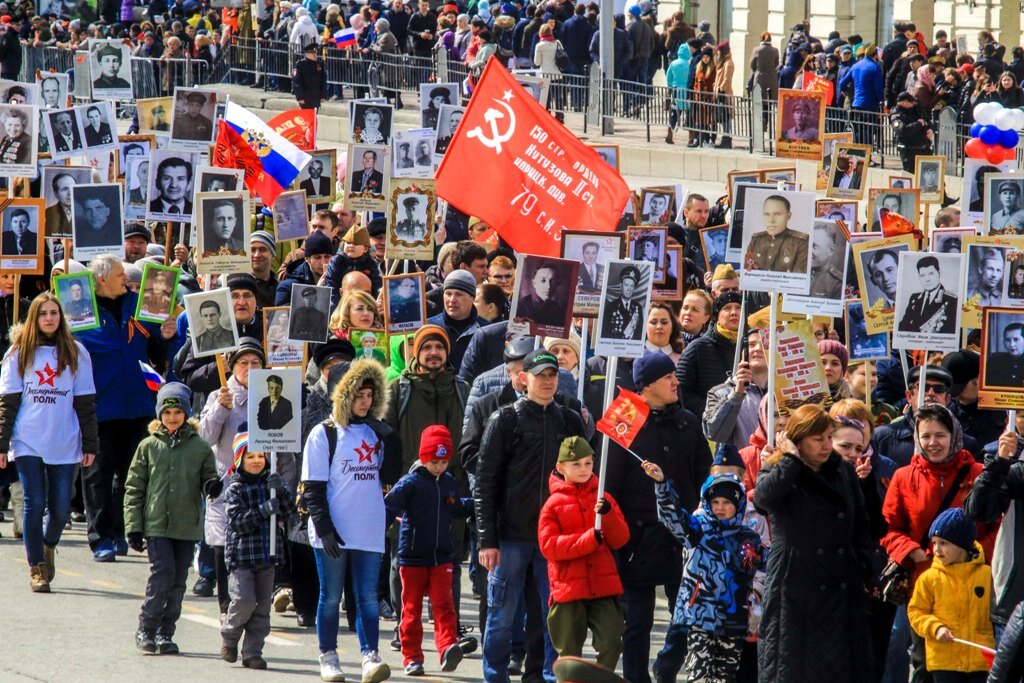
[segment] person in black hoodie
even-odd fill
[[[914,96],[904,90],[896,97],[896,106],[890,114],[890,123],[896,134],[898,149],[904,171],[914,173],[916,156],[930,154],[932,147],[931,143],[934,136],[931,124],[927,117],[917,106]]]
[[[275,306],[288,306],[291,302],[293,284],[316,285],[325,272],[326,267],[331,260],[334,252],[331,240],[323,231],[315,230],[306,238],[303,247],[304,259],[294,261],[288,265],[285,276],[278,284],[275,296]]]
[[[740,322],[741,293],[731,291],[720,294],[713,302],[712,317],[714,323],[705,334],[689,344],[683,352],[676,366],[676,377],[679,382],[682,401],[685,408],[695,415],[703,415],[709,389],[725,381],[732,369]]]

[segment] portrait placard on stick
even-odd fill
[[[408,273],[400,275],[384,277],[384,284],[383,288],[386,325],[389,334],[402,334],[416,331],[426,323],[425,278],[424,273]]]
[[[301,368],[275,368],[271,369],[250,370],[249,377],[247,412],[249,431],[249,451],[297,452],[302,450],[301,435],[301,406],[302,372]]]
[[[889,344],[889,335],[886,331],[874,334],[868,334],[866,329],[863,304],[859,300],[846,302],[845,318],[846,344],[851,361],[871,361],[888,359],[890,355]]]
[[[602,302],[596,326],[597,331],[596,354],[625,357],[637,357],[643,354],[646,331],[646,312],[649,306],[654,274],[654,264],[647,261],[636,262],[621,260],[610,260],[607,265],[607,277],[603,285],[601,295]]]
[[[809,292],[807,296],[797,295],[786,295],[783,302],[783,311],[789,313],[799,313],[837,317],[843,314],[844,284],[846,280],[847,252],[850,236],[841,222],[822,220],[815,220],[811,239],[810,258],[811,264]]]
[[[579,263],[571,260],[531,255],[527,254],[520,259],[518,269],[520,276],[516,278],[511,310],[509,326],[532,336],[544,336],[567,339],[572,314],[572,306],[578,281]]]
[[[198,246],[197,271],[202,274],[239,272],[250,269],[249,243],[250,223],[250,197],[247,191],[235,192],[221,192],[195,193],[196,206]]]
[[[135,315],[136,319],[146,322],[163,323],[169,318],[174,310],[177,291],[177,285],[181,272],[180,268],[162,266],[147,262],[144,267],[140,289],[140,294]]]
[[[902,252],[917,251],[916,239],[911,235],[856,242],[852,245],[853,257],[861,299],[864,306],[866,329],[869,335],[893,329],[896,298],[899,283],[899,259]]]
[[[966,259],[965,275],[962,287],[964,293],[962,325],[968,328],[981,328],[981,309],[989,307],[1009,306],[1004,297],[1007,287],[1007,280],[1010,274],[1011,254],[1024,252],[1024,236],[1010,235],[999,235],[981,236],[969,235],[964,237],[961,250]]]
[[[264,347],[267,358],[267,365],[273,367],[296,366],[305,366],[305,343],[292,341],[288,339],[291,309],[288,305],[279,307],[268,307],[263,309],[264,339]]]
[[[786,323],[778,333],[775,349],[775,364],[774,391],[779,413],[785,415],[802,405],[810,403],[827,406],[831,401],[831,396],[811,322],[805,319]]]
[[[90,271],[57,276],[54,280],[54,287],[61,304],[65,317],[72,332],[76,332],[98,328],[100,324],[96,299],[94,282]]]
[[[191,336],[193,355],[198,358],[214,355],[236,349],[239,345],[239,338],[233,315],[229,288],[224,287],[213,290],[194,293],[182,297]]]
[[[622,257],[623,233],[601,233],[586,231],[563,231],[562,236],[562,258],[580,262],[576,293],[573,305],[573,316],[596,318],[600,309],[601,291],[605,278],[608,261]]]
[[[745,194],[744,240],[740,274],[742,290],[772,291],[790,294],[807,295],[810,284],[810,238],[813,230],[815,194],[805,192],[781,192],[774,190],[748,188]]]
[[[817,161],[821,160],[823,146],[822,137],[823,125],[825,121],[825,93],[807,91],[779,90],[777,121],[776,156],[780,158],[802,159]]]
[[[434,180],[406,179],[392,179],[390,189],[385,257],[391,259],[432,260],[434,255],[433,220],[437,204],[435,185]]]
[[[44,270],[45,236],[45,199],[17,199],[0,199],[0,228],[2,235],[0,242],[0,271],[6,274],[42,274]]]
[[[978,404],[980,408],[1024,410],[1024,311],[1017,309],[993,307],[983,310]]]
[[[961,313],[959,290],[963,277],[964,260],[962,254],[904,253],[899,254],[899,282],[895,305],[896,328],[893,333],[892,347],[900,349],[956,351],[959,347],[959,336]]]

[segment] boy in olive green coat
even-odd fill
[[[137,553],[147,550],[151,571],[136,633],[136,646],[146,653],[177,654],[179,649],[172,639],[181,610],[188,570],[194,554],[195,545],[203,536],[203,494],[215,498],[224,485],[217,475],[214,453],[208,443],[200,437],[194,423],[190,421],[191,392],[184,384],[168,383],[161,387],[157,396],[157,420],[150,425],[150,435],[140,443],[132,461],[125,485],[124,514],[128,543]]]

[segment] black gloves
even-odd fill
[[[604,538],[602,533],[599,529],[594,529],[594,535],[597,542],[600,545],[604,543]]]
[[[271,516],[280,512],[280,500],[276,498],[271,498],[260,504],[259,509],[260,513],[267,519]]]
[[[267,484],[270,489],[280,491],[287,491],[282,478],[277,472],[270,474],[267,480]]]
[[[598,509],[598,514],[603,515],[607,514],[611,510],[611,506],[607,498],[602,497],[601,502],[601,506],[599,510]]]
[[[204,490],[206,496],[211,499],[215,499],[221,495],[224,487],[223,480],[219,478],[208,480],[205,485]]]
[[[343,540],[337,534],[335,531],[330,531],[321,538],[324,552],[333,559],[337,559],[341,554],[341,547],[345,545]]]
[[[145,543],[143,539],[143,534],[140,532],[131,532],[127,534],[127,540],[129,547],[137,552],[141,553],[145,551],[146,547]]]

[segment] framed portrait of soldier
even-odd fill
[[[753,189],[770,190],[774,192],[778,192],[776,184],[750,183],[743,181],[735,181],[732,187],[732,220],[729,226],[729,235],[726,260],[731,263],[740,263],[744,255],[743,247],[746,241],[744,236],[746,217],[746,193]]]
[[[810,261],[810,286],[807,295],[788,295],[784,297],[782,309],[784,313],[792,313],[839,317],[843,314],[843,304],[845,297],[845,289],[847,258],[850,234],[840,222],[815,219],[811,235],[809,255]]]
[[[181,149],[200,151],[206,151],[208,144],[214,140],[216,129],[215,124],[218,99],[216,91],[194,88],[176,87],[174,91],[170,133],[171,145]]]
[[[45,236],[43,223],[45,212],[45,203],[43,199],[25,198],[0,199],[0,271],[9,274],[42,274],[44,270]]]
[[[1010,306],[1004,299],[1010,274],[1012,256],[1024,252],[1024,236],[1011,235],[967,236],[963,239],[962,250],[966,260],[962,290],[964,297],[962,323],[966,328],[981,328],[981,312],[983,308],[991,307]]]
[[[280,242],[307,238],[309,234],[309,222],[305,190],[282,192],[277,198],[272,208],[276,241]]]
[[[1024,235],[1024,173],[1019,172],[1007,173],[988,172],[984,178],[984,211],[985,219],[982,224],[982,228],[988,225],[988,235]]]
[[[933,228],[928,232],[930,251],[937,253],[962,253],[964,248],[964,242],[967,237],[971,237],[977,235],[977,229],[973,227],[953,227],[949,228]]]
[[[0,104],[0,176],[9,178],[18,177],[34,178],[37,174],[38,152],[37,142],[39,118],[38,108],[30,105]]]
[[[979,378],[979,408],[1024,410],[1024,311],[1011,308],[992,307],[983,310]]]
[[[100,327],[100,322],[93,278],[90,271],[61,275],[54,278],[54,290],[60,302],[65,317],[72,332],[78,332],[93,329]]]
[[[157,98],[147,98],[136,100],[136,104],[141,132],[146,133],[170,133],[171,125],[171,115],[174,101],[174,97],[159,97]]]
[[[835,147],[838,144],[849,144],[853,143],[853,135],[852,131],[847,131],[836,133],[825,133],[823,136],[823,155],[816,174],[816,191],[822,191],[827,189],[833,161],[834,157]]]
[[[394,110],[392,105],[373,102],[355,101],[352,106],[351,131],[351,140],[353,144],[374,145],[390,145],[392,138],[392,129]]]
[[[665,225],[673,220],[675,216],[675,197],[673,191],[643,188],[640,195],[641,216],[638,224],[645,225]]]
[[[247,191],[196,193],[196,228],[198,240],[197,247],[197,271],[202,274],[243,272],[250,268],[249,243],[250,223],[250,197]]]
[[[161,324],[170,318],[175,309],[178,282],[181,272],[180,268],[162,266],[152,263],[146,263],[144,267],[135,316],[137,320]]]
[[[748,185],[744,198],[744,239],[739,280],[743,290],[766,291],[802,295],[808,294],[810,282],[810,244],[814,221],[814,192],[780,192],[776,190],[752,189]]]
[[[912,253],[906,252],[900,254],[899,283],[895,304],[895,328],[893,332],[892,345],[894,349],[956,351],[959,347],[960,327],[961,323],[960,286],[964,276],[964,256],[960,254],[935,254],[927,252]]]
[[[626,252],[633,261],[648,261],[655,264],[654,283],[659,284],[664,281],[665,251],[668,239],[666,227],[660,226],[643,225],[628,228],[626,232]]]
[[[940,155],[936,156],[919,156],[915,157],[914,186],[921,190],[921,202],[926,203],[941,203],[945,195],[945,174],[946,156]]]
[[[849,361],[871,361],[888,359],[890,355],[889,344],[889,335],[886,331],[873,334],[867,333],[863,304],[859,301],[846,301],[844,317],[846,336],[846,346],[849,352]]]
[[[683,247],[679,245],[668,245],[666,248],[665,277],[662,283],[654,285],[652,292],[652,300],[667,301],[681,301],[683,297],[683,287],[685,276],[684,270]]]
[[[124,210],[126,220],[144,220],[146,214],[149,178],[150,160],[148,155],[144,157],[132,157],[128,160],[125,170],[125,206]]]
[[[368,145],[350,144],[348,148],[347,171],[344,202],[346,210],[382,212],[386,211],[388,186],[390,171],[389,147],[382,145]]]
[[[509,331],[521,331],[532,336],[539,335],[560,338],[567,338],[572,316],[572,306],[578,281],[579,263],[573,260],[524,254],[519,260],[509,319]]]
[[[92,168],[55,165],[41,167],[40,176],[40,191],[45,201],[45,230],[47,238],[71,239],[72,235],[71,221],[73,212],[72,189],[75,185],[92,183],[93,177]]]
[[[619,170],[619,145],[597,144],[589,144],[588,146],[595,150],[600,158],[606,163],[617,171]]]
[[[989,214],[986,210],[988,184],[984,181],[990,174],[1011,173],[1016,169],[1015,161],[1006,161],[999,164],[991,164],[987,160],[967,158],[963,164],[963,174],[960,204],[961,208],[961,225],[973,225],[986,230],[986,218]],[[1001,203],[997,201],[990,206],[998,207]]]
[[[247,417],[249,430],[249,448],[253,451],[276,452],[296,452],[302,450],[301,430],[302,368],[292,367],[288,368],[252,369],[249,374],[248,383]]]
[[[64,73],[36,71],[36,82],[39,87],[40,97],[39,105],[44,109],[59,109],[68,107],[69,75]]]
[[[573,315],[579,317],[596,318],[600,309],[601,293],[607,270],[609,260],[622,258],[624,234],[620,232],[606,233],[566,230],[562,232],[561,258],[575,261],[580,264],[576,291],[573,306]]]
[[[88,152],[93,153],[116,149],[117,145],[116,128],[116,120],[112,101],[101,101],[77,107],[78,120],[81,124],[84,148]]]
[[[857,210],[858,206],[857,202],[851,201],[825,200],[817,200],[815,206],[816,218],[825,220],[842,221],[850,233],[856,232],[859,226],[857,218]]]
[[[309,152],[312,158],[305,168],[299,173],[292,188],[305,191],[307,202],[313,204],[325,204],[334,200],[335,196],[337,167],[336,158],[337,150],[318,150]]]
[[[460,105],[459,87],[457,83],[421,83],[420,88],[420,108],[421,128],[437,131],[442,106]]]
[[[296,284],[292,284],[292,293],[291,304],[292,312],[289,323],[288,339],[299,342],[322,343],[327,339],[330,313],[330,301],[331,291],[329,287],[320,287],[313,285]]]
[[[74,258],[85,263],[100,254],[123,254],[124,231],[122,188],[120,183],[100,184],[76,185],[71,189],[73,206],[72,219],[72,228],[74,248]]]
[[[127,167],[133,158],[148,158],[152,150],[157,149],[155,135],[151,134],[143,135],[119,135],[115,157],[116,165],[115,175],[119,178],[124,178],[127,172]]]
[[[394,136],[392,178],[415,178],[432,179],[434,174],[435,162],[433,151],[435,139],[435,133],[433,128],[416,129],[397,131]]]
[[[610,260],[607,265],[607,277],[603,284],[601,295],[602,301],[596,325],[597,335],[595,354],[634,358],[643,355],[645,347],[646,325],[646,313],[649,307],[653,285],[654,264],[650,262],[637,262],[625,260]]]
[[[263,308],[264,348],[267,358],[267,366],[272,367],[297,366],[306,367],[306,343],[288,340],[288,331],[290,323],[291,311],[291,306]]]
[[[452,141],[465,113],[465,108],[460,106],[452,105],[442,105],[440,112],[438,124],[436,132],[434,153],[435,155],[435,162],[439,163],[443,157]]]
[[[916,240],[911,234],[897,237],[874,239],[861,241],[857,240],[852,243],[853,260],[857,275],[858,287],[864,308],[867,331],[872,334],[892,329],[899,280],[898,276],[900,259],[900,254],[904,252],[917,251]]]
[[[434,254],[433,221],[437,205],[435,180],[407,179],[394,179],[390,185],[390,190],[385,248],[385,258],[393,259],[431,260]]]
[[[913,178],[900,174],[895,174],[888,177],[888,187],[891,189],[909,189],[913,187]]]
[[[871,156],[871,145],[838,143],[834,146],[827,184],[825,189],[826,197],[832,199],[843,199],[860,201],[864,196],[867,183],[866,179],[867,171]]]
[[[128,41],[96,39],[89,39],[88,47],[92,80],[91,87],[93,99],[98,100],[104,99],[111,100],[130,101],[133,97],[131,63],[131,45]]]
[[[822,138],[825,119],[825,100],[824,93],[811,91],[779,90],[776,130],[776,157],[820,161],[822,157],[823,142]]]
[[[897,214],[911,222],[916,230],[920,225],[920,209],[919,190],[915,188],[870,188],[868,192],[868,219],[870,223],[872,232],[885,232],[883,218],[888,222],[892,220],[892,214]]]
[[[384,307],[387,333],[392,334],[402,334],[416,331],[426,323],[425,274],[420,272],[383,277]]]
[[[699,235],[703,252],[705,271],[713,273],[717,266],[729,262],[726,257],[727,251],[729,225],[720,225],[701,229]]]
[[[174,150],[157,149],[150,153],[149,184],[147,195],[147,203],[146,220],[186,222],[193,218],[193,199],[195,170],[199,165],[199,154]]]
[[[350,339],[355,350],[355,360],[365,359],[375,361],[386,367],[389,365],[388,338],[386,332],[381,329],[351,329],[350,334]]]
[[[182,298],[189,326],[193,355],[198,358],[228,352],[239,347],[239,338],[233,315],[233,310],[229,288],[223,287],[217,289],[188,294]]]

